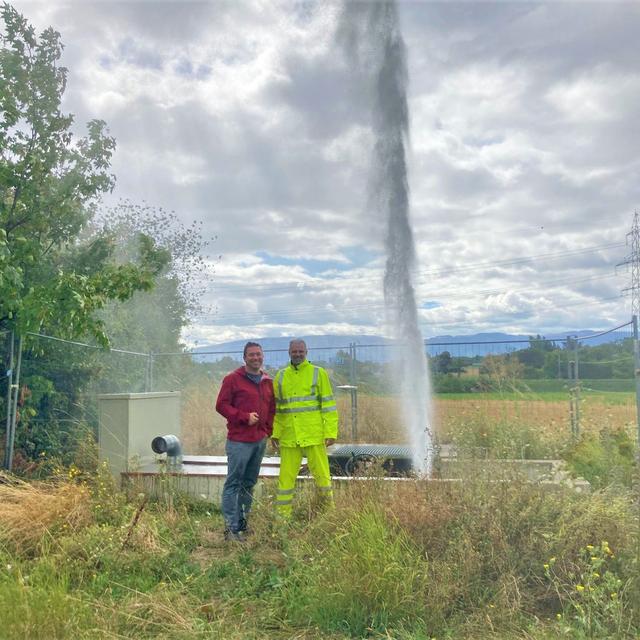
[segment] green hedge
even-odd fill
[[[484,376],[478,377],[458,377],[454,375],[446,375],[438,374],[433,377],[432,385],[434,393],[469,393],[481,391],[494,391],[490,380]],[[571,386],[571,381],[564,379],[527,379],[516,381],[515,386],[516,390],[525,392],[530,391],[535,393],[550,392],[564,392]],[[633,392],[635,388],[635,379],[586,379],[580,381],[581,389],[605,392]]]
[[[586,379],[580,381],[581,389],[587,390],[617,392],[633,392],[635,389],[635,380],[631,379]],[[572,381],[561,379],[540,379],[522,381],[523,387],[526,385],[532,392],[561,391],[568,389]]]
[[[433,377],[432,384],[434,393],[468,393],[478,391],[480,387],[480,379],[477,377],[458,377],[454,375],[442,374],[437,374]]]

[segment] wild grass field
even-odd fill
[[[438,444],[453,443],[465,448],[484,449],[493,456],[519,458],[558,458],[570,442],[571,426],[568,394],[557,392],[529,393],[490,393],[444,394],[433,397],[433,433]],[[402,407],[398,397],[361,394],[358,399],[357,438],[352,438],[350,398],[345,394],[339,394],[338,399],[340,422],[340,442],[403,443],[408,440],[402,425]],[[186,391],[183,402],[182,431],[186,451],[195,454],[223,454],[226,434],[224,419],[215,412],[213,405],[217,392],[217,388],[197,387]],[[631,439],[637,434],[635,396],[631,393],[583,391],[580,398],[580,430],[587,436],[596,436],[603,432],[625,432]]]
[[[640,637],[640,498],[632,403],[612,394],[586,395],[582,402],[582,435],[571,439],[567,403],[556,397],[474,396],[435,398],[438,438],[488,457],[563,457],[571,471],[592,481],[591,493],[578,493],[569,487],[527,483],[517,476],[466,477],[454,482],[391,482],[375,477],[352,483],[336,492],[335,509],[321,510],[312,488],[305,487],[297,498],[293,523],[282,523],[273,512],[273,485],[267,484],[251,518],[252,533],[244,545],[224,542],[222,518],[216,505],[174,494],[155,499],[134,489],[126,495],[117,490],[107,470],[96,465],[91,445],[84,447],[71,467],[44,459],[45,482],[0,475],[0,636],[3,640],[72,638],[103,639],[136,638],[255,640],[314,639],[474,640],[631,639]],[[223,424],[213,421],[212,392],[204,390],[185,399],[183,420],[186,452],[214,452],[224,439]],[[362,442],[401,442],[395,398],[361,397],[359,404]],[[343,440],[349,435],[349,403],[341,398]]]
[[[154,503],[141,494],[126,497],[115,490],[106,472],[87,477],[72,470],[46,483],[26,483],[4,476],[0,494],[0,637],[8,639],[106,638],[334,639],[371,638],[407,640],[466,639],[636,638],[640,631],[637,496],[623,487],[610,487],[586,496],[562,487],[554,491],[513,479],[490,483],[470,479],[459,483],[392,483],[371,479],[338,492],[335,509],[319,512],[312,490],[302,492],[292,525],[277,521],[268,496],[256,505],[249,542],[231,545],[223,540],[221,516],[211,504],[172,497]]]

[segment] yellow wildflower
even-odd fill
[[[579,584],[577,586],[576,584],[576,589],[578,592],[582,592],[586,589],[585,588],[583,585]]]

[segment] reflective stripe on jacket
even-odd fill
[[[338,426],[338,416],[336,405],[328,375],[323,368],[316,366],[306,360],[296,367],[290,364],[278,372],[274,379],[274,393],[276,401],[276,411],[273,428],[273,437],[279,439],[281,446],[308,446],[322,444],[326,438],[337,438]]]

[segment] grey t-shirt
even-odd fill
[[[256,384],[259,385],[262,378],[262,373],[254,374],[245,371],[245,374],[247,378],[248,378]]]

